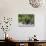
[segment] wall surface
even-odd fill
[[[46,12],[46,8],[43,7],[37,8],[30,7],[32,6],[30,5],[28,0],[0,0],[0,18],[1,20],[4,16],[8,17],[12,17],[13,19],[12,25],[10,31],[7,32],[9,33],[18,40],[26,40],[30,38],[28,37],[32,37],[35,33],[37,35],[37,39],[42,40],[46,39],[45,38],[45,33],[46,35],[45,31],[45,27],[44,29],[45,25],[45,18]],[[31,27],[19,27],[18,24],[18,14],[34,14],[35,18],[35,25]],[[0,39],[4,39],[4,37],[2,37],[4,33],[2,32],[4,31],[0,31],[0,36],[1,34]],[[0,30],[1,30],[1,29],[0,28]],[[3,33],[3,34],[2,35],[2,33]]]

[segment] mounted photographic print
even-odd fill
[[[22,26],[26,27],[30,26],[34,26],[34,14],[18,14],[18,22],[19,26],[24,27]]]

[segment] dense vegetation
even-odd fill
[[[18,21],[22,23],[23,24],[34,24],[34,15],[32,14],[19,14],[18,19]]]

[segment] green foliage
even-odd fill
[[[18,18],[19,22],[22,22],[22,24],[34,24],[34,15],[32,14],[19,14]]]

